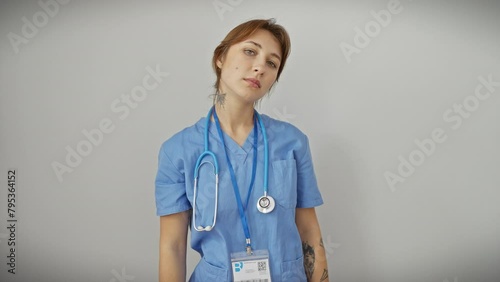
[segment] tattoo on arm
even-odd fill
[[[323,273],[320,279],[320,282],[326,281],[327,280],[329,276],[328,275],[328,269],[324,269]],[[320,242],[319,245],[324,249],[325,249],[324,245],[323,240],[324,239],[320,238]]]
[[[326,269],[324,269],[322,276],[320,280],[320,282],[327,280],[329,276],[328,275],[328,270]]]
[[[302,245],[304,257],[304,266],[306,274],[308,281],[312,279],[314,270],[315,260],[315,255],[314,248],[306,242],[302,242]]]

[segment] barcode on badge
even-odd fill
[[[251,280],[244,280],[234,281],[237,282],[269,282],[269,279],[255,279]]]
[[[258,262],[258,271],[267,271],[267,262],[265,261],[260,261],[262,262]]]

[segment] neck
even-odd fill
[[[242,130],[245,131],[248,129],[253,127],[254,111],[253,104],[247,104],[235,103],[229,99],[224,102],[224,106],[218,103],[215,104],[215,109],[221,124],[222,129],[228,133],[234,133],[238,132]]]

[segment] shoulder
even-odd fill
[[[197,122],[190,126],[186,127],[172,135],[172,136],[162,143],[161,148],[160,147],[161,152],[166,154],[171,155],[177,152],[189,142],[197,142],[200,138],[192,138],[196,135],[202,134],[205,126],[204,123],[205,118],[200,118]]]
[[[261,114],[262,119],[267,131],[271,134],[277,134],[283,137],[285,136],[298,139],[307,140],[307,136],[304,132],[294,125],[288,122],[275,119],[265,114]]]
[[[296,126],[288,122],[274,119],[266,115],[261,115],[268,137],[268,141],[270,145],[271,151],[279,159],[295,158],[298,162],[302,163],[303,161],[308,160],[310,155],[309,140],[306,134]]]

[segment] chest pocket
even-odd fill
[[[277,204],[284,208],[289,209],[296,208],[297,202],[297,172],[296,163],[295,159],[289,159],[285,160],[272,161],[272,179],[270,182],[269,193],[270,196],[275,197]]]

